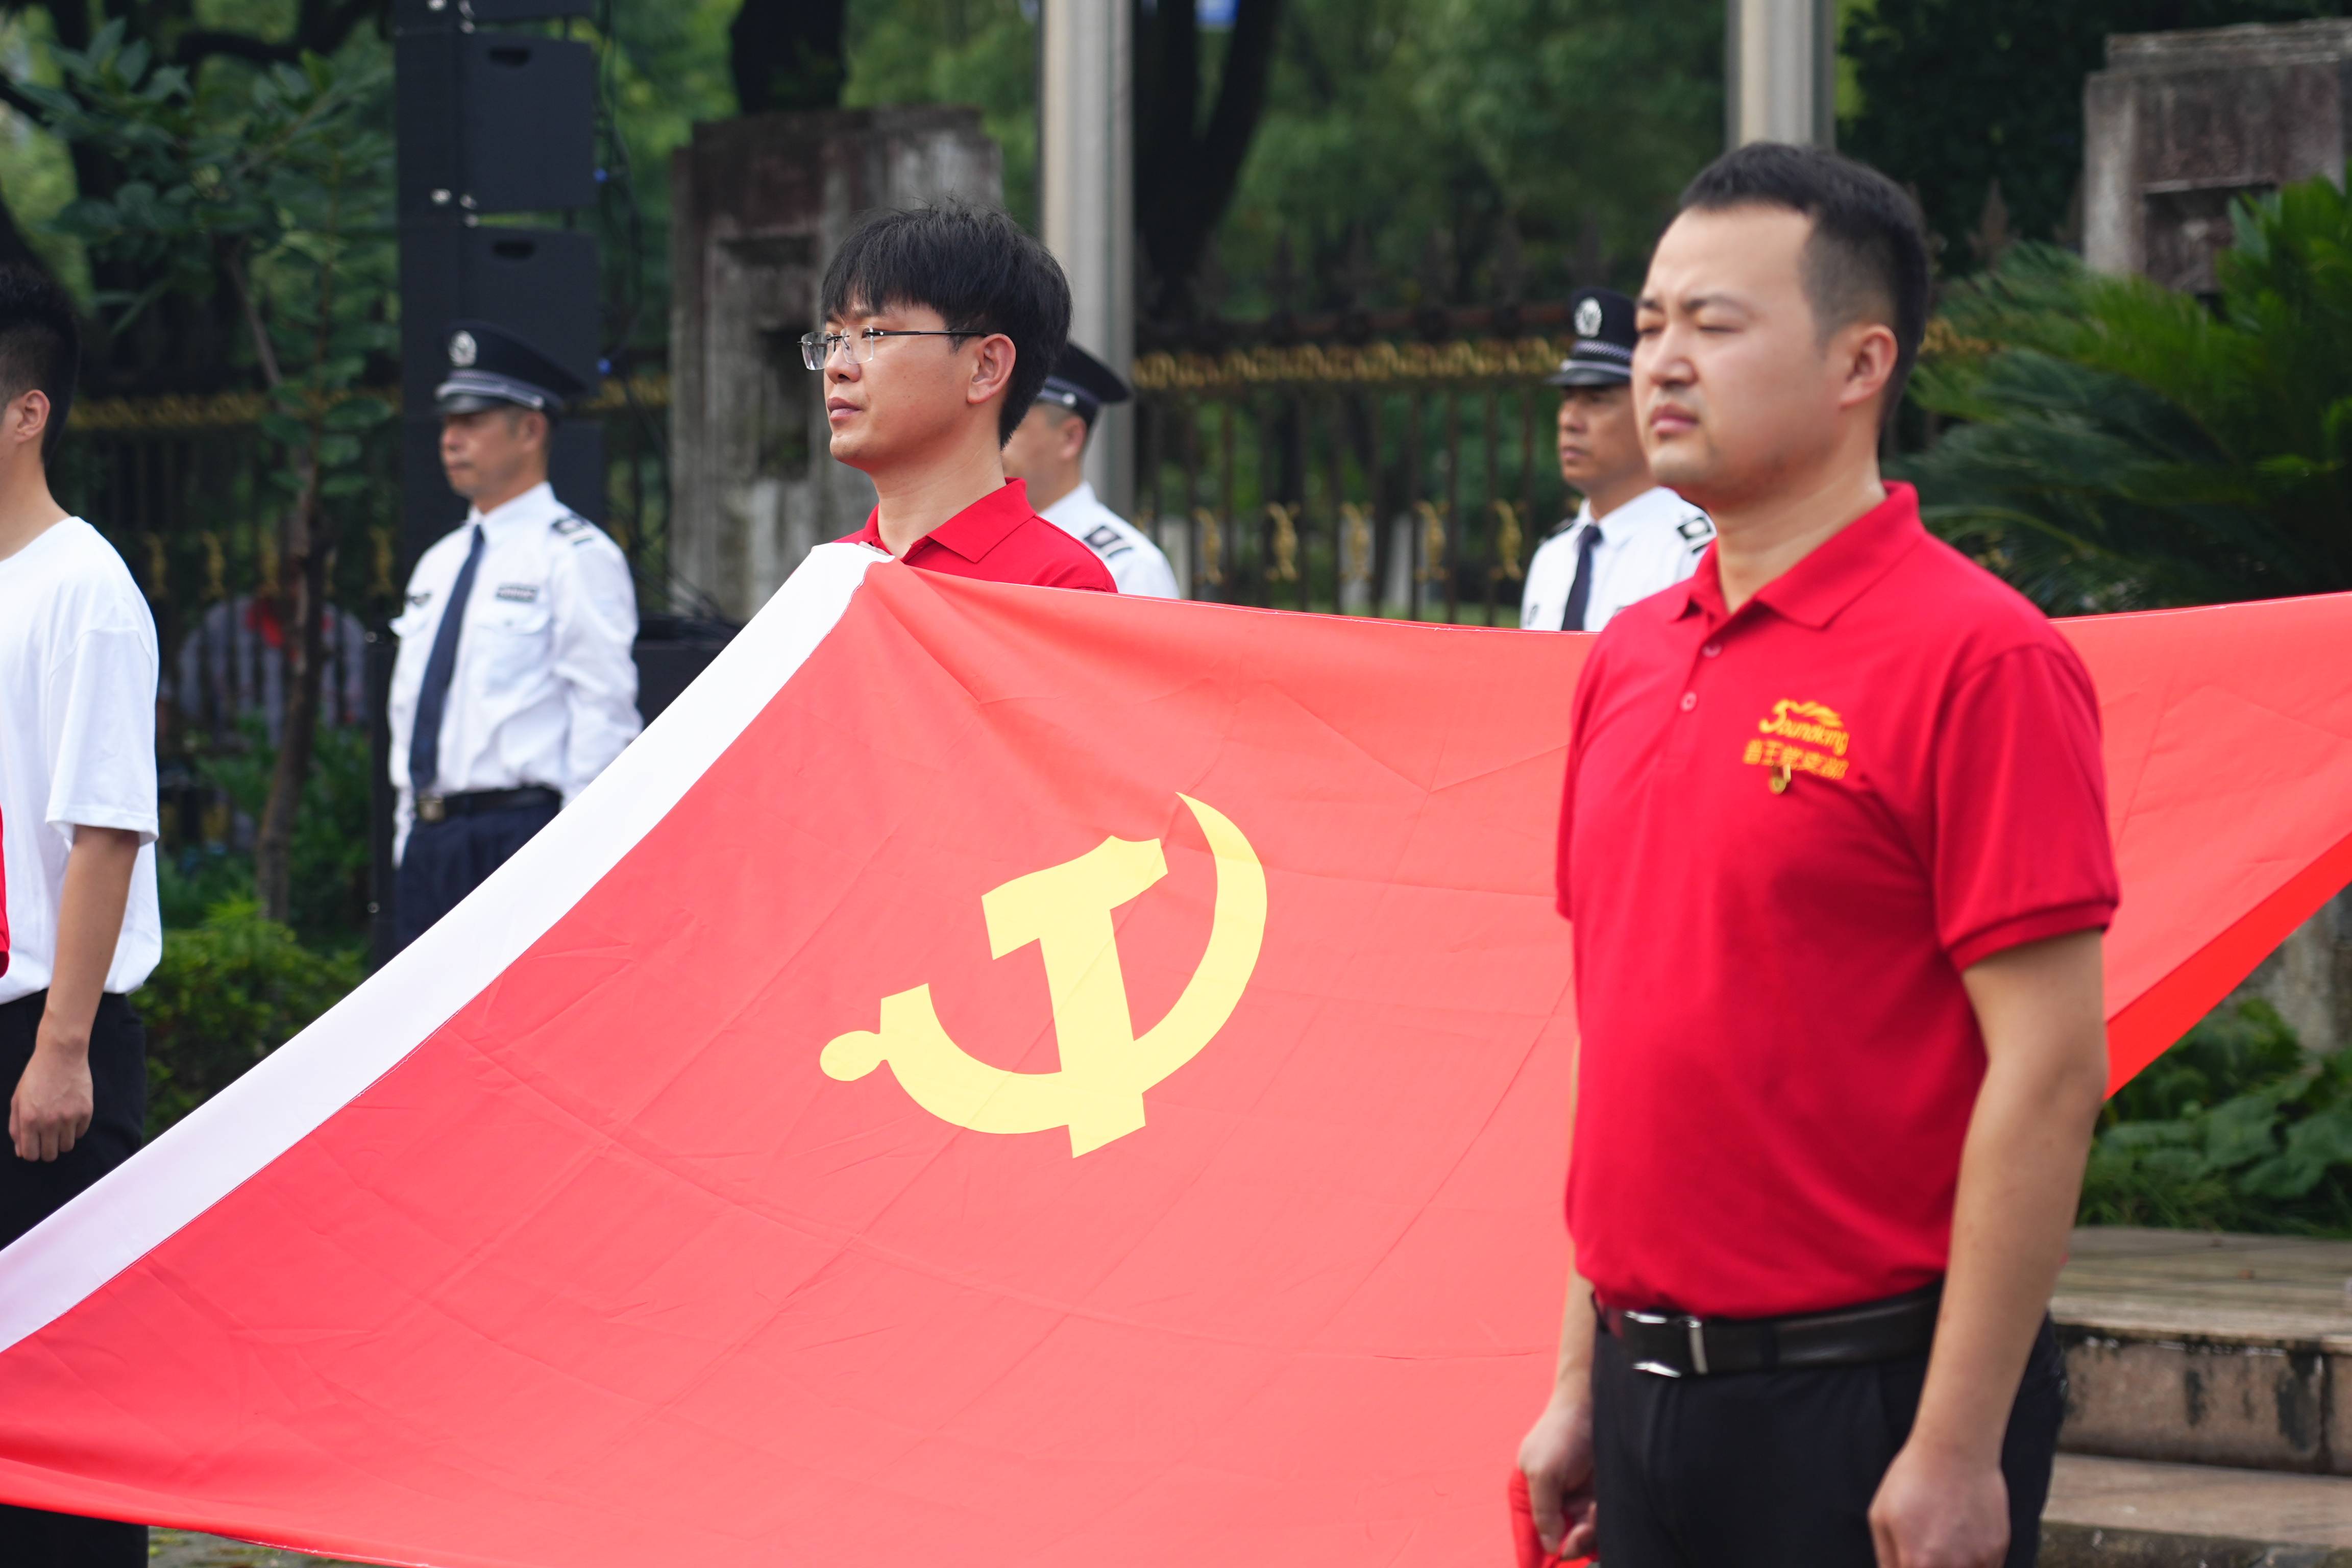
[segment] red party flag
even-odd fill
[[[217,1531],[347,1557],[455,1568],[722,1564],[1498,1564],[1512,1549],[1492,1489],[1546,1389],[1566,1258],[1559,1213],[1573,1075],[1568,932],[1551,911],[1552,842],[1570,689],[1589,641],[997,586],[925,575],[850,545],[822,548],[686,697],[476,896],[314,1026],[0,1258],[0,1500]],[[2352,693],[2336,672],[2352,634],[2352,597],[2075,623],[2103,696],[2126,903],[2110,941],[2117,1074],[2143,1065],[2352,871]]]

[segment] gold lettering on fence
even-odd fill
[[[1297,579],[1298,534],[1296,525],[1299,506],[1268,503],[1266,511],[1275,527],[1273,542],[1276,559],[1270,575],[1276,580],[1292,583]]]
[[[1221,584],[1224,580],[1221,566],[1221,542],[1219,523],[1216,514],[1208,508],[1201,508],[1193,514],[1201,528],[1202,579],[1209,584]]]

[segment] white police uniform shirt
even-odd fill
[[[1102,504],[1089,483],[1085,481],[1038,514],[1093,550],[1109,571],[1119,594],[1171,598],[1181,596],[1172,566],[1165,554],[1147,535]]]
[[[404,850],[415,808],[409,769],[411,735],[426,666],[448,597],[468,553],[474,526],[484,530],[484,551],[470,591],[443,721],[437,793],[446,795],[542,786],[558,790],[567,804],[615,758],[640,729],[633,649],[638,616],[626,558],[610,537],[564,507],[544,482],[487,514],[475,510],[466,523],[426,550],[411,575],[404,611],[390,626],[400,641],[389,693],[390,770],[397,794],[395,858]]]
[[[1716,532],[1707,514],[1667,488],[1655,486],[1595,521],[1588,500],[1573,519],[1539,545],[1530,563],[1524,585],[1520,625],[1523,629],[1600,631],[1622,609],[1690,577]],[[1582,626],[1568,627],[1563,623],[1586,531],[1598,527],[1601,538],[1593,554],[1592,578]]]

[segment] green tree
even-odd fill
[[[2054,612],[2195,604],[2352,589],[2352,199],[2327,179],[2313,179],[2236,209],[2237,244],[2220,258],[2218,308],[2140,279],[2097,276],[2053,247],[2021,246],[1996,271],[1952,291],[1912,395],[1935,415],[1964,422],[1904,469],[1920,484],[1930,522]]]
[[[1979,235],[1996,183],[2009,236],[2053,241],[2067,233],[2084,161],[2082,88],[2084,76],[2105,65],[2105,39],[2111,34],[2297,20],[2346,13],[2342,0],[1878,0],[1847,19],[1840,46],[1863,106],[1839,127],[1840,147],[1916,189],[1948,273],[1968,273],[1989,262],[2000,235]]]
[[[44,110],[49,128],[71,147],[95,149],[125,175],[108,196],[82,195],[55,220],[113,275],[144,279],[140,289],[102,292],[99,302],[119,331],[166,297],[209,297],[225,280],[269,404],[260,424],[280,458],[267,467],[284,496],[278,529],[290,678],[282,738],[256,843],[256,893],[264,914],[281,921],[289,916],[296,821],[310,767],[325,663],[324,621],[343,507],[369,483],[356,468],[362,434],[392,416],[384,401],[357,392],[370,356],[393,349],[395,331],[386,315],[396,267],[389,218],[393,146],[385,129],[389,74],[372,63],[338,67],[317,56],[238,73],[208,73],[200,90],[183,67],[162,64],[120,24],[109,24],[85,50],[56,51],[68,86],[24,89]]]

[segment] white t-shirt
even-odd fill
[[[103,988],[127,994],[144,982],[161,955],[162,939],[153,847],[158,830],[155,731],[159,647],[150,609],[121,558],[89,523],[76,518],[55,524],[0,563],[0,856],[4,856],[11,956],[0,984],[0,1003],[45,989],[50,984],[59,906],[73,827],[84,826],[135,830],[142,837],[121,937]]]

